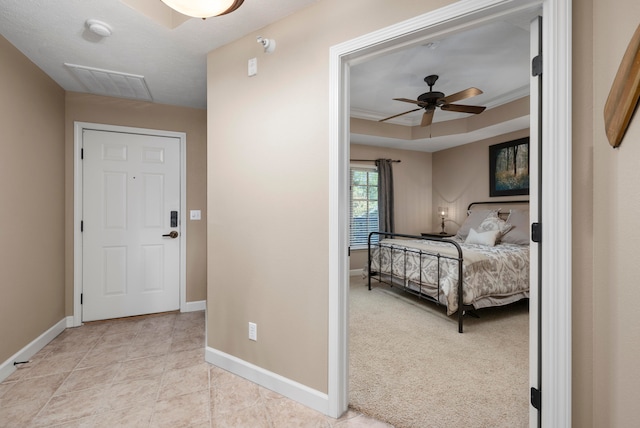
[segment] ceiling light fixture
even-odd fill
[[[242,5],[244,0],[160,0],[171,8],[180,13],[188,16],[201,18],[203,19],[211,17],[218,16],[230,13],[236,10]]]

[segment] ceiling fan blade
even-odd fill
[[[479,95],[483,93],[480,89],[473,87],[467,89],[450,95],[445,97],[439,100],[447,104],[461,100]]]
[[[434,110],[427,110],[423,115],[420,127],[425,127],[431,125],[433,118]]]
[[[378,120],[378,122],[382,122],[393,118],[407,114],[413,112],[423,109],[421,108],[416,108],[418,109],[413,109],[405,112],[394,115],[383,119]]]
[[[427,103],[420,101],[404,98],[396,98],[392,99],[394,100],[411,103],[419,105],[424,107],[425,105],[426,107]]]
[[[481,106],[460,105],[458,104],[445,104],[440,107],[442,110],[466,113],[477,114],[482,113],[487,107]]]

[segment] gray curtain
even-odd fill
[[[394,233],[394,195],[393,184],[392,161],[391,159],[378,159],[375,161],[378,171],[378,201],[379,223],[379,230],[382,232],[389,232]]]

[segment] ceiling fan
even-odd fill
[[[441,92],[433,91],[433,86],[439,77],[436,75],[429,75],[423,79],[429,87],[429,92],[422,94],[415,100],[404,98],[394,98],[394,100],[416,104],[420,107],[379,120],[381,122],[419,110],[425,109],[420,126],[424,127],[428,126],[432,123],[434,111],[438,107],[442,110],[466,113],[477,114],[481,113],[487,108],[483,106],[475,106],[456,104],[451,103],[482,94],[481,90],[474,87],[458,92],[448,96]]]

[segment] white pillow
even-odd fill
[[[486,209],[482,210],[468,210],[468,215],[463,223],[456,233],[456,238],[463,241],[466,239],[470,229],[473,228],[477,228],[487,217],[493,213],[497,213],[498,210],[493,210]]]
[[[497,213],[494,213],[485,218],[480,225],[476,228],[477,232],[484,232],[492,230],[497,230],[500,232],[499,237],[505,234],[511,230],[513,226],[505,221],[498,217]]]
[[[469,233],[464,243],[472,244],[476,244],[490,246],[495,246],[496,240],[500,234],[500,230],[491,230],[483,232],[478,232],[474,229],[470,229]]]

